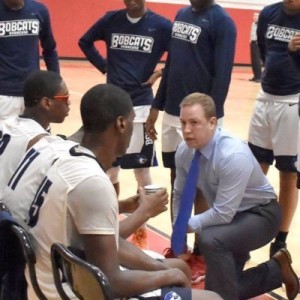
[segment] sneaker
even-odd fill
[[[139,228],[132,234],[131,241],[134,245],[141,249],[148,249],[148,241],[147,232],[147,228],[142,227],[140,228]]]
[[[205,274],[202,274],[202,272],[194,272],[196,273],[192,274],[191,279],[191,283],[192,285],[196,285],[200,283],[200,282],[205,280]]]
[[[285,248],[285,249],[287,248],[287,244],[283,242],[279,241],[277,241],[275,240],[274,242],[270,244],[270,250],[269,257],[272,258],[274,254],[280,250],[280,249]]]
[[[190,268],[192,274],[192,278],[191,283],[195,285],[196,284],[200,283],[201,281],[205,279],[206,270],[206,266],[204,261],[203,256],[199,256],[195,255],[192,254],[187,262]]]
[[[188,250],[186,245],[185,249],[185,253],[184,253],[181,255],[177,256],[174,254],[172,249],[170,248],[172,247],[168,247],[163,250],[163,254],[165,257],[166,258],[179,258],[185,261],[186,261],[190,258],[191,254],[191,251]]]
[[[173,252],[171,248],[167,247],[169,248],[165,248],[163,251],[163,255],[166,257],[164,258],[176,258],[176,257]]]

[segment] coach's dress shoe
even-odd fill
[[[299,289],[299,280],[291,265],[292,261],[291,256],[287,249],[283,248],[278,251],[278,252],[274,254],[272,258],[276,260],[278,263],[280,267],[282,275],[282,280],[285,285],[287,298],[291,300],[295,299],[298,293]]]

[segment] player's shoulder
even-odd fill
[[[143,18],[142,23],[143,21],[144,25],[141,24],[141,26],[144,26],[146,24],[149,28],[156,28],[156,31],[160,33],[165,35],[166,34],[171,36],[172,27],[173,25],[171,21],[164,17],[154,12],[148,10]]]
[[[32,9],[43,13],[44,12],[48,12],[48,7],[43,3],[39,1],[33,0],[27,0],[27,5]]]
[[[149,10],[146,13],[146,17],[148,17],[154,19],[158,22],[164,25],[166,25],[170,26],[172,23],[169,19],[153,11]]]
[[[113,10],[105,12],[104,17],[103,15],[103,19],[107,20],[108,21],[113,21],[119,18],[124,18],[126,15],[126,11],[125,9],[122,9],[118,10]]]
[[[232,20],[231,16],[229,14],[224,8],[217,4],[213,4],[209,10],[208,8],[208,13],[214,18],[219,21],[220,20]]]
[[[273,12],[282,11],[283,7],[283,3],[282,2],[278,2],[278,3],[271,4],[267,6],[264,7],[260,13],[260,17],[269,15],[275,13]]]
[[[44,133],[47,134],[47,131],[38,123],[32,119],[28,118],[16,117],[12,117],[12,118],[5,120],[2,124],[2,128],[3,132],[14,134],[22,133],[22,134],[27,136],[28,135],[30,136]]]

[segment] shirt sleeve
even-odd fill
[[[58,55],[56,48],[56,43],[53,34],[51,24],[50,16],[47,8],[45,7],[44,6],[43,14],[43,18],[40,19],[41,25],[41,29],[39,35],[40,42],[42,50],[42,54],[47,70],[52,71],[58,73],[60,73],[60,71]]]
[[[107,15],[97,21],[79,40],[79,46],[82,51],[86,57],[101,73],[105,74],[106,72],[106,61],[99,52],[95,46],[95,42],[101,40],[103,41],[105,38],[105,29],[109,26],[108,22],[107,18],[108,19]]]
[[[259,16],[257,27],[257,40],[259,48],[260,54],[261,59],[264,64],[265,61],[265,53],[266,49],[265,48],[265,35],[267,28],[267,21],[265,20],[264,11],[262,11]]]
[[[117,224],[118,220],[118,206],[117,197],[114,189],[108,178],[103,178],[99,176],[95,176],[87,179],[82,182],[73,190],[68,194],[68,208],[77,229],[80,234],[100,234],[109,235],[118,234],[117,230],[118,226]]]
[[[216,225],[226,224],[230,223],[237,212],[244,195],[250,177],[252,173],[253,167],[247,155],[242,153],[236,153],[221,162],[217,171],[219,174],[219,180],[216,197],[211,208],[206,211],[205,212],[190,218],[189,223],[190,228],[194,231],[199,232],[208,227]]]
[[[235,49],[236,39],[236,27],[234,23],[230,17],[227,17],[220,21],[216,24],[214,44],[214,76],[211,88],[210,94],[214,101],[216,105],[216,111],[219,113],[223,112],[223,106],[225,102],[229,88],[234,60]],[[218,114],[218,119],[224,115],[219,116]]]

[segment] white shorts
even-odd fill
[[[289,165],[287,172],[295,162],[297,153],[298,135],[299,120],[298,113],[298,103],[299,95],[277,96],[271,95],[264,92],[260,91],[257,98],[256,106],[251,119],[249,130],[249,135],[248,139],[249,143],[257,147],[261,148],[254,154],[258,160],[258,161],[272,164],[271,156],[276,159],[276,165],[279,159],[283,161],[279,164]],[[282,168],[278,167],[278,169],[283,171],[285,167]],[[267,158],[266,153],[269,153]],[[263,153],[265,149],[265,154]]]
[[[24,98],[22,97],[10,96],[0,95],[0,122],[11,117],[18,116],[22,114],[24,110]]]
[[[144,106],[142,107],[134,107],[136,115],[133,125],[133,131],[130,143],[125,155],[117,161],[117,163],[113,165],[115,166],[119,164],[123,169],[127,169],[146,168],[158,165],[155,150],[155,146],[153,141],[147,134],[145,128],[145,122],[147,117],[149,113],[150,106]]]

